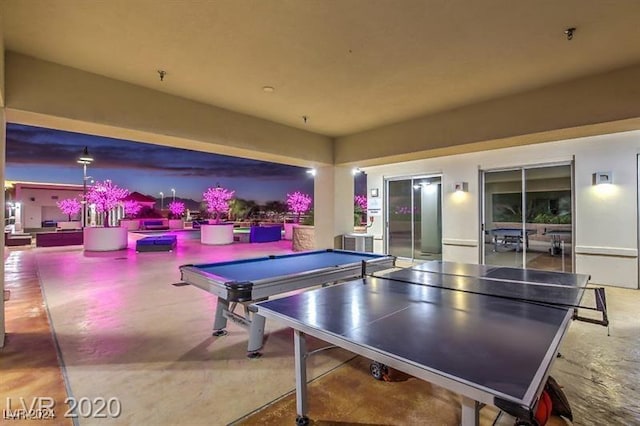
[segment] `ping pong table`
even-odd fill
[[[214,336],[221,336],[226,334],[227,319],[249,330],[248,357],[260,357],[259,349],[263,346],[264,317],[253,315],[248,308],[249,304],[276,295],[292,291],[351,279],[361,276],[366,272],[378,271],[395,267],[395,256],[330,249],[212,263],[181,265],[180,269],[182,281],[216,295],[217,301],[214,322]],[[244,314],[234,312],[239,305],[244,307]]]
[[[523,230],[520,228],[495,228],[488,231],[492,236],[494,251],[498,251],[498,246],[515,247],[516,252],[520,251],[524,239],[525,248],[529,249],[529,235],[538,233],[535,229],[525,229],[523,239]]]
[[[478,425],[480,407],[484,404],[493,405],[517,418],[531,420],[563,337],[574,315],[574,310],[582,298],[589,277],[585,275],[437,261],[433,261],[414,267],[355,280],[336,286],[323,288],[253,305],[259,315],[276,320],[294,329],[294,350],[296,374],[297,425],[308,425],[306,378],[306,335],[310,335],[408,374],[458,393],[461,397],[461,419],[463,425]]]

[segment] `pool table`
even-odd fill
[[[265,300],[272,296],[300,289],[357,278],[362,275],[363,269],[368,273],[395,267],[395,257],[391,256],[330,249],[222,262],[180,266],[182,281],[204,290],[218,297],[213,328],[213,336],[220,336],[226,334],[227,320],[249,329],[248,357],[260,357],[259,349],[262,347],[265,319],[250,310],[249,305],[257,301]],[[238,304],[243,305],[244,315],[234,312]]]

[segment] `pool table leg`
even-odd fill
[[[252,358],[256,358],[262,355],[258,351],[262,348],[263,344],[263,340],[265,324],[265,317],[262,316],[254,312],[251,319],[251,323],[249,329],[250,335],[249,333],[248,353],[248,357]]]
[[[213,327],[213,336],[220,336],[228,334],[225,329],[227,325],[227,319],[224,313],[229,310],[229,303],[227,300],[218,297],[217,302],[214,322]]]

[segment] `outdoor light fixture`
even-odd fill
[[[592,185],[611,184],[613,183],[613,176],[612,172],[608,171],[606,172],[597,172],[592,174]]]
[[[372,198],[378,197],[379,195],[379,189],[377,188],[373,188],[370,190],[370,194]]]
[[[360,174],[362,171],[358,168],[357,167],[352,169],[352,173],[354,176]]]
[[[171,189],[172,195],[172,201],[175,202],[175,194],[176,192],[174,188]]]
[[[314,169],[310,169],[305,172],[311,175],[311,176],[315,176],[316,174],[316,170]]]
[[[454,192],[468,192],[468,183],[466,182],[458,182],[454,183]]]
[[[159,192],[159,194],[161,197],[161,212],[163,209],[164,198],[164,194],[163,192]]]
[[[81,225],[83,228],[86,226],[87,216],[86,200],[87,182],[88,177],[87,174],[87,166],[95,160],[90,155],[88,151],[88,147],[85,146],[81,154],[77,160],[77,163],[83,165],[83,196],[81,204],[82,204],[82,212]]]

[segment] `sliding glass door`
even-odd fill
[[[386,236],[387,252],[398,257],[414,260],[440,259],[442,251],[442,185],[440,176],[424,176],[391,180],[387,181],[386,201],[387,205],[387,232]]]
[[[573,271],[572,243],[573,228],[572,163],[554,165],[536,166],[508,170],[488,171],[483,172],[483,243],[483,263],[498,265],[560,271]]]

